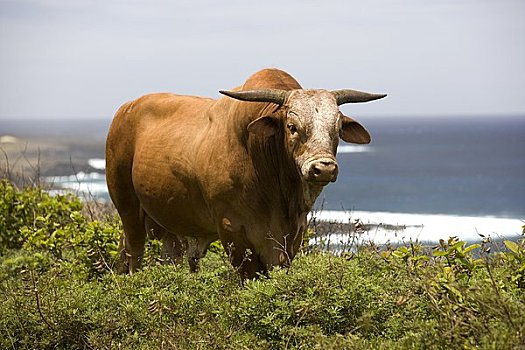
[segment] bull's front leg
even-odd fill
[[[267,273],[265,266],[261,262],[258,254],[251,243],[250,244],[246,238],[245,228],[243,227],[236,231],[232,230],[232,227],[224,224],[219,231],[219,236],[231,263],[243,280],[246,279],[253,279]]]
[[[188,261],[191,272],[198,272],[200,259],[204,257],[210,244],[218,238],[216,235],[213,236],[186,237],[187,241],[188,249],[187,248],[188,257]]]

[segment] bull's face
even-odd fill
[[[291,93],[286,104],[283,109],[282,123],[284,127],[284,136],[288,153],[294,161],[304,181],[323,185],[337,180],[338,166],[335,157],[341,124],[335,99],[329,92],[322,92],[299,90]]]
[[[361,144],[366,144],[370,142],[370,136],[366,129],[357,122],[339,112],[338,105],[349,102],[363,102],[383,97],[386,95],[376,95],[350,90],[340,90],[333,92],[322,90],[301,90],[288,91],[276,90],[266,90],[235,92],[222,92],[229,96],[247,101],[264,101],[277,103],[282,107],[273,115],[260,117],[248,125],[249,132],[265,136],[270,136],[282,131],[287,152],[295,164],[304,181],[311,184],[323,186],[337,179],[338,171],[338,165],[335,157],[338,144],[340,138],[347,142]]]
[[[336,99],[332,93],[324,90],[296,90],[291,93],[283,109],[282,124],[285,136],[285,142],[289,153],[295,162],[296,166],[304,181],[318,185],[324,185],[337,179],[338,171],[338,166],[335,156],[340,136],[346,142],[361,143],[370,143],[370,137],[368,133],[361,125],[342,114],[339,110]]]

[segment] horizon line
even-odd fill
[[[485,113],[481,114],[471,113],[458,113],[436,114],[419,114],[415,113],[401,114],[373,114],[365,113],[356,115],[355,117],[362,118],[376,118],[380,119],[387,118],[423,118],[427,119],[434,118],[446,118],[450,117],[461,118],[491,118],[495,117],[516,118],[525,117],[525,110],[524,112],[508,113],[494,114],[496,113]],[[87,121],[94,120],[98,121],[111,120],[114,118],[114,114],[110,116],[93,116],[89,117],[83,116],[0,116],[0,121],[47,121],[53,120],[54,121]]]

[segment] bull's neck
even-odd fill
[[[275,135],[268,137],[262,137],[255,135],[249,135],[247,144],[249,156],[252,160],[256,179],[256,185],[262,189],[261,197],[262,205],[273,213],[278,207],[285,218],[294,220],[303,213],[309,211],[313,203],[310,203],[309,198],[305,197],[306,192],[301,177],[293,159],[286,152],[284,141],[284,134],[283,130],[279,130]]]
[[[320,194],[324,187],[325,186],[319,185],[318,185],[306,182],[303,182],[303,187],[304,199],[305,203],[307,206],[309,211],[311,210],[316,200]]]

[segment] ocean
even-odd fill
[[[525,117],[505,117],[463,118],[444,117],[440,118],[368,118],[363,121],[373,137],[373,142],[359,153],[338,153],[341,175],[336,183],[328,186],[322,195],[327,209],[336,209],[431,214],[467,215],[472,216],[525,217]]]
[[[349,145],[341,143],[338,151],[339,175],[337,182],[328,185],[317,200],[315,217],[346,222],[353,220],[377,224],[374,240],[381,241],[377,234],[391,235],[395,233],[395,237],[426,239],[439,236],[462,235],[470,239],[480,234],[518,235],[525,220],[525,116],[485,117],[471,117],[381,117],[356,118],[369,130],[373,140],[370,145]],[[48,177],[54,184],[90,193],[96,197],[108,199],[103,175],[82,173],[71,177]],[[67,122],[53,123],[61,133],[68,132],[70,137],[73,129],[86,137],[86,127],[80,122]],[[109,120],[89,121],[89,131],[98,137],[105,134]],[[9,131],[0,129],[0,136],[24,128],[18,123],[11,122]],[[401,227],[405,226],[403,234],[384,229],[386,223]],[[104,159],[91,160],[93,168],[101,167]],[[48,135],[54,133],[50,123],[45,130]]]

